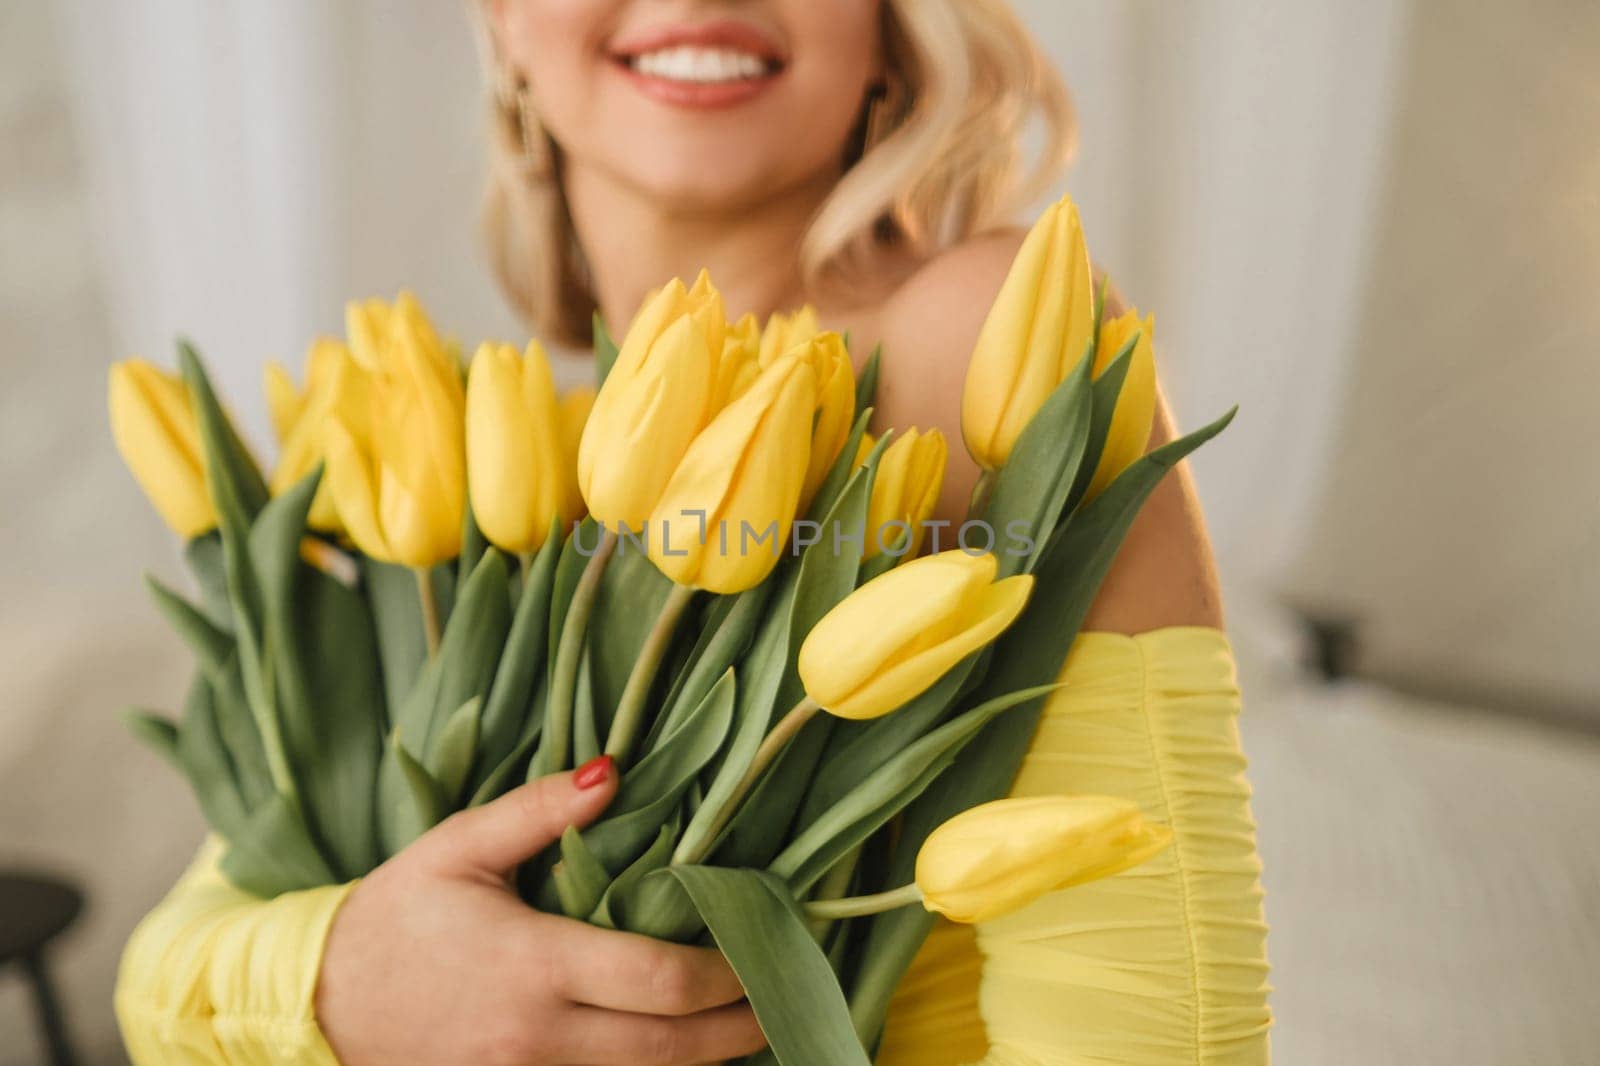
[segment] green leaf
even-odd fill
[[[227,837],[228,847],[219,864],[221,872],[236,886],[259,897],[272,898],[284,893],[336,883],[337,878],[318,851],[296,803],[276,793],[269,801],[251,814],[247,822],[235,835]]]
[[[1065,506],[1068,512],[1074,509],[1082,499],[1094,475],[1104,450],[1117,404],[1141,331],[1135,331],[1119,351],[1117,355],[1094,380],[1091,389],[1091,414],[1084,455]]]
[[[694,812],[679,848],[696,854],[713,844],[709,838],[720,810],[726,805],[755,755],[771,723],[774,701],[788,665],[790,617],[798,579],[798,567],[781,567],[769,610],[740,669],[743,682],[738,687],[733,738],[716,769],[705,799]]]
[[[469,501],[468,506],[464,510],[461,550],[457,561],[455,583],[458,588],[465,584],[488,548],[489,544],[477,523]]]
[[[217,398],[199,355],[189,342],[181,339],[178,344],[181,373],[190,391],[205,455],[207,486],[219,511],[226,509],[236,513],[242,525],[248,525],[270,498],[264,477]]]
[[[551,873],[563,913],[574,919],[584,920],[596,909],[611,883],[612,877],[588,847],[581,832],[576,827],[570,826],[563,832],[559,846],[562,857]]]
[[[930,782],[952,764],[960,751],[992,720],[1006,711],[1042,696],[1056,686],[1050,685],[1014,692],[988,700],[917,740],[883,764],[870,779],[863,781],[793,838],[767,869],[787,882],[795,893],[804,893],[840,859],[865,841],[871,834],[928,789]]]
[[[516,745],[477,786],[466,806],[475,807],[497,798],[525,779],[528,764],[537,745],[543,722],[535,722],[533,728],[524,736],[518,739]]]
[[[1081,465],[1088,440],[1092,407],[1091,389],[1092,347],[1023,429],[1005,466],[996,474],[990,499],[983,516],[998,543],[999,579],[1031,570],[1055,529]],[[1019,535],[1033,541],[1033,550],[1025,554],[1016,548]]]
[[[123,712],[124,723],[129,732],[136,740],[159,756],[180,773],[185,772],[178,750],[178,727],[173,721],[160,713],[138,708],[129,708]]]
[[[196,581],[205,614],[212,623],[224,631],[231,632],[233,621],[232,606],[228,596],[224,553],[220,533],[215,530],[190,540],[184,549],[185,559]]]
[[[596,732],[603,742],[608,735],[615,709],[643,645],[674,586],[639,548],[636,540],[623,537],[600,579],[587,637],[594,658],[593,669]],[[660,532],[659,524],[649,529],[650,536]]]
[[[873,413],[870,407],[858,414],[845,444],[819,488],[808,509],[805,517],[810,520],[822,522],[832,509],[855,471],[855,459]]]
[[[676,815],[661,827],[655,840],[645,852],[612,880],[595,909],[588,917],[590,923],[608,928],[647,932],[625,924],[632,913],[628,898],[638,883],[647,875],[669,864],[682,822]],[[646,915],[639,915],[641,920],[648,921]]]
[[[558,521],[524,576],[509,633],[485,704],[479,746],[480,784],[512,752],[529,720],[535,684],[546,665],[547,639],[551,591],[561,547]]]
[[[423,762],[429,762],[446,718],[469,699],[484,697],[491,686],[510,627],[509,576],[502,553],[489,548],[459,593],[434,660],[426,666],[411,698],[405,703],[397,728],[408,746],[423,753]]]
[[[721,747],[729,732],[736,696],[734,673],[730,668],[714,686],[698,708],[652,752],[626,774],[604,819],[585,832],[586,843],[608,871],[619,872],[641,855],[675,811],[689,785]]]
[[[841,799],[852,789],[871,778],[883,764],[938,725],[953,705],[982,653],[978,652],[965,658],[920,695],[890,714],[865,722],[841,722],[832,737],[828,748],[807,791],[797,824],[804,827]]]
[[[264,635],[263,665],[273,673],[273,685],[285,743],[297,779],[304,818],[339,878],[363,875],[380,862],[375,797],[385,718],[380,666],[372,622],[361,596],[300,557],[307,516],[319,482],[320,469],[265,505],[248,535],[249,559],[256,573],[261,597],[261,630]]]
[[[782,578],[777,571],[759,585],[735,596],[714,597],[704,620],[699,637],[688,658],[688,665],[679,675],[665,702],[663,712],[658,715],[640,749],[644,754],[654,750],[661,737],[680,723],[683,717],[699,705],[719,677],[743,655],[750,645],[757,627],[765,616],[765,606]]]
[[[452,811],[461,800],[475,754],[480,728],[482,698],[475,696],[462,705],[448,717],[425,762],[428,771],[438,784],[447,809]]]
[[[614,364],[619,352],[619,346],[612,337],[600,313],[596,311],[593,316],[594,357],[597,388],[603,386]]]
[[[196,656],[202,668],[210,675],[218,671],[233,654],[234,640],[230,633],[219,627],[201,610],[170,589],[152,575],[145,574],[145,583],[158,609]]]
[[[874,406],[880,376],[882,344],[876,346],[863,366],[856,383],[856,405],[855,410],[858,417],[869,410]]]
[[[381,665],[388,723],[392,728],[401,722],[419,676],[428,660],[426,636],[414,572],[405,567],[380,562],[360,555],[362,587],[373,621]]]
[[[397,780],[398,786],[386,790],[388,805],[379,813],[384,846],[389,855],[396,854],[441,821],[448,812],[449,806],[441,785],[405,746],[398,734],[392,734],[385,750],[380,775]]]
[[[835,975],[783,883],[758,871],[695,866],[673,866],[666,871],[684,887],[743,986],[773,1053],[782,1066],[868,1066],[868,1059],[852,1028],[847,1006]]]
[[[203,675],[199,673],[191,682],[184,705],[181,725],[177,733],[177,755],[208,823],[225,837],[241,832],[251,813],[241,795],[231,760],[224,746],[218,726],[213,689]]]
[[[591,647],[586,645],[579,664],[574,695],[573,722],[573,766],[580,766],[602,753],[595,702]]]

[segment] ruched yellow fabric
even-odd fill
[[[168,896],[138,925],[123,954],[115,997],[116,1012],[127,1051],[135,1066],[338,1066],[314,1019],[314,998],[323,947],[331,920],[353,883],[286,894],[267,902],[232,886],[217,869],[222,843],[209,840]]]
[[[877,1066],[1112,1066],[1261,1066],[1269,1061],[1265,936],[1255,836],[1236,725],[1239,698],[1231,649],[1224,634],[1209,628],[1172,628],[1134,636],[1087,632],[1077,640],[1015,783],[1013,796],[1059,793],[1107,794],[1136,800],[1148,818],[1174,829],[1173,847],[1141,866],[1108,879],[1049,895],[1020,911],[972,929],[940,922],[896,994]]]

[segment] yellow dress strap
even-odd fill
[[[880,1066],[946,1066],[980,1061],[988,1066],[1259,1066],[1268,1062],[1267,970],[1259,863],[1237,728],[1239,697],[1231,648],[1224,633],[1208,628],[1171,628],[1133,636],[1089,632],[1078,639],[1060,677],[1068,684],[1051,698],[1011,794],[1102,793],[1136,800],[1149,818],[1172,827],[1175,844],[1152,861],[1110,879],[1049,895],[1024,910],[973,930],[940,923],[898,992],[877,1061]]]

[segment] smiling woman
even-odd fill
[[[1065,91],[1003,0],[486,0],[477,6],[496,132],[486,224],[505,292],[550,341],[583,343],[595,316],[644,337],[667,304],[700,368],[767,316],[810,304],[775,327],[788,343],[766,393],[752,386],[733,428],[791,456],[828,425],[811,390],[842,380],[844,408],[854,410],[848,358],[883,344],[878,423],[957,441],[992,467],[1000,415],[962,415],[963,380],[992,385],[1031,368],[1059,383],[1098,325],[1117,338],[1135,329],[1114,295],[1092,316],[1094,278],[1076,210],[1064,201],[1024,244],[1011,214],[1058,174],[1073,132]],[[1234,725],[1238,701],[1203,524],[1186,474],[1157,488],[1089,614],[1090,633],[1075,649],[1012,791],[1024,797],[1068,793],[1085,785],[1175,832],[1171,856],[1065,905],[1053,897],[955,940],[941,929],[920,958],[876,955],[874,1019],[899,985],[887,1029],[856,1019],[883,1062],[935,1066],[964,1061],[1053,1066],[1089,1061],[1255,1066],[1266,1060],[1265,964],[1253,834]],[[221,878],[210,850],[129,943],[117,1005],[136,1062],[208,1062],[485,1063],[700,1063],[754,1053],[765,1038],[720,952],[660,943],[529,909],[513,890],[519,865],[600,816],[619,788],[616,767],[604,756],[447,819],[356,883],[253,900]],[[639,438],[625,471],[606,469],[580,445],[576,466],[591,514],[651,510],[624,490],[649,482],[657,496],[699,439],[712,375],[627,387],[644,359],[619,356],[611,399],[598,399],[592,424]],[[814,471],[753,463],[749,481],[788,512],[815,487]],[[952,450],[935,521],[959,524],[979,475],[978,463]],[[1175,434],[1154,400],[1127,431],[1129,461]],[[694,323],[713,290],[660,282],[704,269],[720,281],[713,330]],[[1031,162],[1021,148],[1024,125],[1037,118],[1045,133]],[[583,632],[557,655],[576,672]],[[1144,393],[1155,396],[1153,357],[1146,342]],[[807,676],[840,669],[808,657]],[[703,567],[681,580],[714,588]]]
[[[831,293],[882,288],[930,257],[1012,217],[1056,178],[1075,138],[1073,115],[1065,88],[1006,5],[996,0],[815,0],[807,3],[651,4],[481,0],[480,23],[489,61],[494,146],[484,228],[507,297],[550,338],[587,345],[596,306],[618,325],[659,279],[598,258],[612,250],[580,237],[592,218],[627,209],[630,188],[655,206],[643,219],[629,213],[633,242],[653,236],[647,225],[660,209],[709,221],[731,210],[768,224],[799,254],[777,261],[703,262],[705,249],[728,243],[713,233],[663,235],[650,254],[669,256],[669,272],[688,277],[708,265],[721,284],[754,279],[761,288],[751,306],[792,306],[801,287]],[[1022,126],[1038,118],[1040,150],[1030,162],[1019,149]]]

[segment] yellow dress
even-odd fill
[[[1176,833],[1174,847],[1138,869],[1042,899],[1025,910],[975,929],[939,924],[893,1002],[878,1066],[1110,1066],[1252,1066],[1267,1063],[1268,1008],[1259,869],[1236,729],[1239,702],[1229,644],[1216,630],[1183,627],[1128,637],[1093,632],[1080,637],[1062,673],[1067,685],[1052,698],[1013,791],[1020,796],[1066,791],[1130,796]],[[215,869],[215,848],[206,849],[168,897],[138,927],[125,951],[116,992],[116,1012],[134,1064],[332,1064],[336,1061],[315,1023],[314,995],[323,942],[349,886],[332,886],[261,902],[228,885]]]

